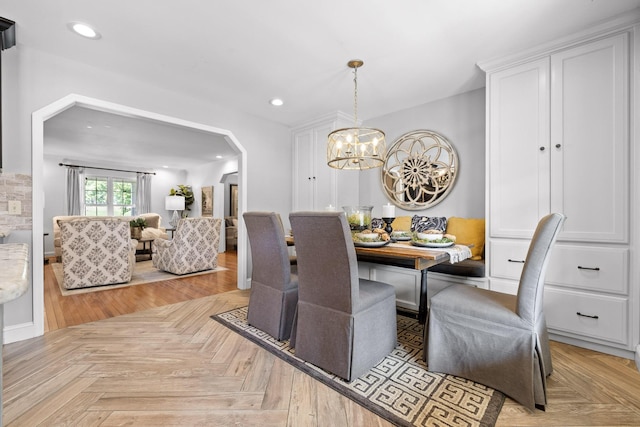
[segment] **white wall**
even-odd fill
[[[153,112],[231,131],[247,152],[247,175],[248,197],[255,195],[255,199],[248,203],[249,210],[254,203],[267,209],[291,205],[290,171],[288,167],[278,168],[273,165],[289,165],[291,161],[290,132],[287,127],[215,104],[215,100],[191,97],[172,91],[170,87],[157,87],[100,69],[32,49],[19,43],[16,47],[3,52],[2,62],[3,110],[3,162],[5,172],[33,174],[31,162],[31,114],[36,111],[72,93],[103,100],[142,110]],[[33,299],[31,291],[20,298],[5,305],[5,329],[24,323],[23,314],[32,312]],[[28,232],[11,234],[11,242],[32,243],[33,238],[43,239]],[[28,40],[30,29],[22,27],[23,40]],[[32,264],[43,261],[32,259]],[[54,202],[47,200],[47,205]]]
[[[57,156],[47,155],[44,158],[44,167],[43,171],[44,181],[44,199],[43,232],[48,234],[44,239],[44,254],[51,257],[54,253],[53,239],[54,241],[52,217],[60,215],[66,215],[66,168],[62,167],[58,165],[63,159]]]
[[[443,135],[457,150],[460,166],[458,175],[454,187],[445,199],[434,207],[419,211],[407,211],[396,207],[396,216],[406,215],[451,216],[483,218],[485,214],[485,90],[483,88],[366,121],[367,126],[381,129],[386,133],[387,149],[391,146],[396,139],[408,132],[422,129],[434,131]],[[380,168],[360,172],[360,205],[374,205],[373,215],[379,218],[382,214],[382,206],[389,202],[382,187]]]

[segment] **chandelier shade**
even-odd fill
[[[384,155],[386,151],[385,140],[385,134],[381,131],[377,129],[367,128],[344,128],[335,130],[329,134],[328,139],[327,157],[329,166],[339,169],[357,169],[361,170],[381,167],[384,163]]]
[[[327,156],[327,164],[331,167],[338,169],[353,170],[362,170],[380,167],[384,164],[384,159],[386,151],[385,134],[380,130],[372,128],[368,128],[358,127],[357,110],[357,69],[364,64],[362,60],[350,60],[347,65],[354,70],[354,128],[344,128],[335,130],[328,135]]]

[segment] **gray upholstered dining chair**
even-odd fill
[[[522,271],[517,296],[463,285],[453,285],[432,296],[427,328],[425,328],[424,355],[430,371],[446,373],[469,379],[501,391],[526,407],[543,409],[546,404],[546,377],[552,373],[551,355],[543,306],[544,279],[550,252],[564,220],[564,215],[553,213],[541,219],[532,238]]]
[[[278,340],[286,340],[290,337],[298,296],[298,282],[297,275],[292,272],[283,226],[279,215],[273,212],[246,212],[243,216],[248,233],[252,262],[252,271],[251,290],[248,308],[248,323],[269,334]]]
[[[392,351],[397,343],[395,293],[394,287],[385,283],[358,278],[358,267],[355,249],[345,215],[340,212],[296,212],[290,214],[298,261],[299,295],[295,336],[295,352],[296,356],[344,379],[351,381],[362,375]]]

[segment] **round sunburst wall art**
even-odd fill
[[[427,130],[418,130],[404,134],[395,141],[389,149],[381,171],[382,183],[385,194],[396,206],[406,210],[422,210],[433,206],[444,200],[453,187],[458,172],[459,164],[457,153],[451,143],[441,135],[435,132]]]

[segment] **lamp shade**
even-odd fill
[[[185,208],[185,197],[183,196],[166,196],[165,199],[165,209],[168,210],[184,210]]]

